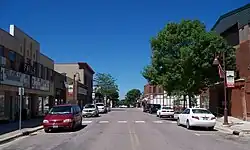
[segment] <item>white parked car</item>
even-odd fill
[[[177,121],[177,125],[185,125],[189,130],[192,127],[205,127],[211,130],[213,130],[216,123],[216,118],[209,110],[201,108],[187,108],[180,114],[179,115]]]
[[[165,106],[161,106],[160,109],[157,110],[157,117],[161,117],[159,118],[165,117],[174,118],[174,111],[171,107]]]
[[[86,104],[83,109],[82,112],[82,116],[86,117],[90,116],[97,117],[99,116],[99,112],[97,106],[94,104]]]
[[[107,110],[104,104],[105,103],[96,103],[96,105],[98,108],[99,113],[107,113]]]

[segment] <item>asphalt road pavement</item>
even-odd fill
[[[168,149],[177,150],[216,150],[220,149],[235,150],[249,150],[250,144],[249,139],[241,138],[216,131],[188,130],[186,128],[177,126],[175,121],[157,118],[155,115],[144,113],[135,108],[126,109],[114,109],[113,111],[96,118],[84,118],[82,128],[74,132],[66,132],[44,133],[44,131],[40,131],[29,136],[23,137],[9,143],[0,146],[0,149],[5,150],[153,150],[151,149],[160,150],[164,150]]]

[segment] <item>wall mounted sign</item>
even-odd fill
[[[227,87],[234,87],[234,71],[226,71],[226,81]]]
[[[46,80],[39,78],[33,76],[32,79],[32,81],[31,86],[32,84],[32,89],[35,89],[45,91],[49,91],[50,89],[50,82],[47,80]]]
[[[30,88],[30,75],[25,74],[18,72],[16,72],[16,71],[5,68],[1,68],[0,73],[0,83],[3,84],[15,86]]]
[[[73,96],[73,85],[68,85],[68,94],[69,96]]]
[[[78,94],[88,95],[87,94],[87,90],[81,87],[78,87]]]

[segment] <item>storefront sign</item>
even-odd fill
[[[78,94],[88,95],[87,94],[87,90],[81,87],[78,87]]]
[[[68,85],[68,94],[69,96],[73,96],[73,85]]]
[[[30,88],[30,75],[25,74],[18,72],[16,72],[16,71],[4,68],[1,68],[0,77],[0,83],[3,84],[15,86],[26,87],[26,88]]]
[[[226,71],[226,79],[227,87],[234,87],[234,71]]]
[[[42,78],[32,77],[32,89],[35,89],[45,91],[49,91],[50,89],[50,82],[48,80],[40,79]]]

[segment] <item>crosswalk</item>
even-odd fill
[[[132,121],[122,120],[115,121],[101,120],[83,120],[82,123],[83,124],[100,123],[99,124],[117,123],[122,124],[130,123],[141,124],[149,123],[162,124],[176,124],[176,121],[172,121],[160,120],[151,121],[137,120]]]

